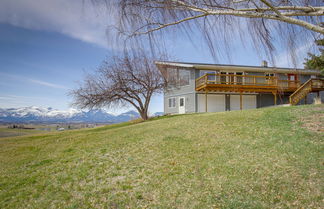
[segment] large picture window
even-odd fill
[[[167,71],[167,75],[168,87],[184,86],[189,85],[190,79],[190,70],[182,69],[173,68],[169,68]]]
[[[182,86],[189,85],[190,73],[190,71],[181,69],[179,71],[179,80],[180,86]]]
[[[169,68],[167,72],[167,78],[168,86],[171,87],[175,87],[177,84],[178,77],[178,73],[176,68]]]

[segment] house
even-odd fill
[[[161,61],[154,62],[167,80],[167,86],[164,92],[164,110],[165,114],[178,114],[200,112],[215,112],[248,109],[264,107],[280,104],[309,104],[313,103],[315,97],[323,98],[324,82],[319,70],[312,70],[289,68],[284,68],[268,67],[267,62],[263,61],[261,66],[251,66],[229,65],[209,64]]]

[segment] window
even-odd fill
[[[167,77],[168,87],[174,87],[179,86],[177,85],[184,86],[189,85],[190,79],[190,71],[185,69],[169,68],[167,70]]]
[[[241,72],[236,72],[236,76],[237,74],[236,79],[236,84],[240,85],[243,84],[243,75],[242,77],[243,73]]]
[[[176,106],[176,98],[172,97],[174,98],[169,98],[168,101],[168,107],[171,108],[175,108]]]
[[[219,73],[221,74],[220,79],[221,84],[226,84],[226,76],[227,78],[226,74],[228,73],[224,72]]]
[[[190,74],[190,71],[188,70],[180,69],[179,72],[179,80],[180,86],[190,85],[189,84]]]
[[[178,72],[176,68],[168,68],[167,71],[167,77],[168,87],[175,87],[177,84]]]
[[[244,79],[243,74],[244,76],[244,72],[221,72],[220,75],[221,73],[220,80],[221,84],[241,85],[245,82]]]
[[[288,80],[293,81],[297,80],[297,75],[295,74],[288,74]]]
[[[229,72],[227,73],[228,75],[228,80],[229,84],[235,84],[235,75],[234,77],[235,73],[233,72]]]
[[[274,83],[274,79],[272,79],[276,76],[275,75],[274,73],[265,73],[266,78],[265,78],[268,83],[268,84],[273,85]]]
[[[276,76],[275,75],[274,73],[265,73],[265,76],[269,78],[265,78],[268,80],[272,77]]]
[[[215,76],[216,72],[217,71],[211,71],[201,70],[200,72],[200,76],[204,76],[202,75],[208,74],[208,81],[215,81],[216,79],[216,74]]]
[[[180,98],[180,102],[179,106],[182,107],[184,106],[184,98]]]

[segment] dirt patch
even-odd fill
[[[324,113],[317,113],[301,118],[302,126],[303,127],[311,131],[320,133],[324,133]]]

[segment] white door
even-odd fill
[[[185,97],[180,97],[179,100],[179,114],[184,114],[185,112]]]
[[[220,112],[225,111],[225,95],[222,95],[208,94],[207,99],[207,111],[210,112]],[[199,94],[198,97],[198,112],[206,112],[206,108],[205,101],[206,99],[204,94]]]

